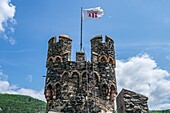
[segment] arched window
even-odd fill
[[[79,86],[79,74],[75,72],[73,72],[73,74],[71,76],[72,81],[75,85]]]
[[[86,94],[87,88],[87,84],[89,77],[88,78],[88,73],[87,72],[83,72],[82,77],[82,84],[81,89],[80,89],[83,95],[85,96]]]
[[[106,62],[105,58],[103,57],[102,57],[100,62]]]
[[[62,76],[62,83],[68,82],[69,76],[70,75],[66,72],[64,72],[64,74]]]
[[[100,77],[98,73],[99,72],[94,71],[92,72],[90,73],[92,74],[90,74],[93,81],[93,83],[95,86],[99,86],[98,85],[100,81]]]
[[[52,87],[50,83],[47,87],[46,92],[46,97],[47,101],[52,99]]]
[[[61,60],[58,56],[56,59],[56,62],[61,62]]]
[[[107,57],[104,55],[103,55],[99,57],[99,62],[107,62]]]
[[[115,65],[115,60],[111,57],[109,57],[107,62],[108,62],[113,65],[114,63]]]
[[[71,91],[72,91],[76,93],[78,91],[79,87],[79,80],[80,82],[79,78],[80,80],[79,75],[77,72],[72,72],[70,81],[69,82],[71,86]]]
[[[94,84],[97,88],[99,82],[99,78],[97,74],[95,72],[93,75],[94,80]]]
[[[55,62],[59,62],[58,63],[63,61],[61,56],[55,56],[54,58]]]
[[[56,90],[55,88],[56,94],[56,99],[58,99],[60,97],[61,93],[61,86],[58,82],[55,86],[56,86]]]
[[[51,66],[52,63],[53,65],[53,61],[54,61],[52,56],[48,58],[46,64],[47,67]]]
[[[61,79],[62,83],[62,90],[65,92],[67,92],[69,87],[68,88],[69,77],[69,73],[68,72],[64,72],[62,75]]]
[[[53,63],[53,57],[49,57],[47,61],[47,64],[52,63]]]
[[[114,85],[111,85],[110,90],[110,98],[113,102],[116,94],[116,90]]]
[[[82,84],[87,84],[87,81],[88,77],[87,72],[84,72],[82,75]]]
[[[109,93],[109,89],[107,85],[105,84],[103,84],[101,88],[101,92],[103,99],[107,99],[107,97]]]
[[[49,58],[49,62],[53,62],[53,58],[51,58],[53,57]]]

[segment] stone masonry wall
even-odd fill
[[[56,37],[52,37],[48,43],[48,50],[47,61],[46,66],[47,70],[45,86],[45,92],[44,92],[47,102],[47,112],[51,111],[59,113],[86,113],[110,112],[115,113],[114,103],[115,97],[117,93],[117,90],[115,74],[115,64],[114,41],[110,37],[106,36],[105,38],[105,42],[102,42],[102,36],[98,36],[94,37],[91,41],[91,50],[92,56],[91,54],[92,61],[88,63],[85,59],[85,53],[81,52],[76,52],[76,61],[71,61],[71,45],[72,39],[65,35],[59,35],[59,41],[57,41]]]
[[[117,97],[117,105],[118,113],[149,113],[149,111],[147,103],[148,98],[145,96],[131,91],[124,89],[122,89],[122,90]]]

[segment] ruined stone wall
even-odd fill
[[[115,97],[117,93],[117,88],[116,84],[115,71],[114,43],[112,39],[106,36],[105,42],[102,42],[102,37],[98,36],[94,37],[91,41],[92,51],[92,61],[88,63],[85,59],[85,53],[81,52],[76,52],[76,61],[70,61],[71,57],[71,44],[72,40],[66,35],[59,35],[59,41],[56,41],[56,37],[51,38],[48,43],[48,47],[47,64],[46,63],[47,71],[45,87],[45,92],[44,92],[47,102],[47,112],[52,111],[61,113],[62,112],[72,113],[103,112],[115,112],[114,103]]]
[[[149,111],[147,103],[148,98],[145,96],[131,91],[124,89],[122,89],[122,90],[117,97],[117,107],[118,113],[149,113]]]

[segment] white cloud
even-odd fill
[[[170,56],[166,56],[166,58],[165,59],[170,61]]]
[[[0,67],[0,81],[3,80],[7,80],[8,77],[5,73],[4,75],[2,68],[1,70],[1,65]]]
[[[8,82],[10,81],[0,79],[0,93],[16,94],[25,95],[27,95],[41,100],[45,101],[45,99],[44,95],[43,90],[37,91],[32,89],[22,88],[21,88],[16,85],[12,85]],[[5,75],[2,69],[1,70],[1,65],[0,67],[0,78],[3,78],[4,74]]]
[[[170,108],[170,80],[165,79],[168,78],[170,78],[170,73],[169,73],[165,70],[159,68],[156,63],[149,55],[145,54],[144,55],[133,57],[126,61],[117,60],[117,64],[116,73],[118,87],[118,91],[119,93],[122,88],[125,88],[138,92],[147,96],[148,98],[149,96],[149,105],[150,109],[166,109]]]
[[[0,92],[3,93],[3,92],[8,90],[9,86],[9,83],[6,81],[0,81]]]
[[[0,38],[8,42],[12,45],[14,45],[16,42],[16,40],[11,37],[6,35],[7,34],[2,33],[0,36]]]
[[[14,20],[15,10],[15,5],[14,7],[11,3],[10,4],[11,0],[1,0],[0,3],[0,31],[4,32],[5,30],[4,25],[2,24],[7,24],[8,19],[10,22],[16,21]]]
[[[38,99],[41,100],[45,101],[45,99],[44,95],[43,90],[38,91],[30,89],[22,88],[20,88],[14,85],[12,85],[7,81],[0,81],[0,93],[14,94],[27,95]]]
[[[11,0],[0,0],[0,32],[1,36],[0,36],[2,39],[7,41],[10,42],[11,45],[15,44],[15,39],[11,38],[12,37],[8,36],[9,34],[14,32],[15,30],[13,27],[14,24],[16,24],[16,22],[14,18],[15,14],[15,7],[12,3],[11,5]],[[4,31],[8,30],[8,33]]]
[[[33,77],[31,76],[33,75],[28,75],[26,79],[30,82],[32,82]]]

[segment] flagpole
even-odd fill
[[[81,22],[80,35],[80,51],[82,51],[82,18],[83,20],[82,15],[82,6],[81,9]]]

